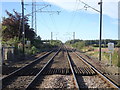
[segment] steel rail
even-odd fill
[[[92,65],[81,56],[79,55],[75,52],[73,52],[76,56],[77,54],[78,59],[79,58],[86,64],[90,67],[99,75],[106,81],[110,83],[109,84],[113,86],[113,87],[118,89],[119,90],[120,90],[119,86],[118,86],[109,79],[99,71]]]
[[[26,85],[26,90],[32,89],[32,88],[38,79],[38,77],[39,79],[42,73],[47,67],[54,58],[59,52],[61,49],[61,47],[50,59],[39,72],[27,86]]]
[[[3,86],[7,81],[18,73],[27,68],[34,64],[41,59],[45,57],[54,51],[54,50],[51,51],[45,54],[34,60],[29,64],[22,67],[11,73],[5,77],[0,80],[1,81],[3,85],[2,86],[3,89],[5,86]]]
[[[77,89],[80,90],[80,89],[77,79],[75,72],[75,69],[74,71],[73,67],[70,56],[67,50],[67,56],[70,67],[70,68],[72,72],[75,83]]]

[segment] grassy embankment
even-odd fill
[[[93,56],[97,58],[99,57],[99,48],[97,47],[83,47],[85,48],[81,49],[83,51],[87,54],[91,56]],[[114,52],[112,54],[112,64],[115,66],[119,66],[120,68],[120,60],[118,58],[118,48],[115,48]],[[109,65],[110,62],[110,53],[109,53],[107,48],[102,48],[102,60],[106,62],[108,62]]]

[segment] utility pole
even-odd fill
[[[25,34],[24,21],[24,0],[22,0],[21,5],[22,3],[22,33],[23,45],[23,59],[25,56]]]
[[[24,4],[27,5],[32,5],[32,13],[26,15],[26,16],[30,16],[31,14],[31,28],[35,29],[36,35],[37,33],[37,12],[41,12],[50,13],[56,13],[57,12],[59,15],[60,11],[42,11],[42,9],[46,8],[47,7],[52,5],[44,5],[36,4],[36,0],[32,0],[32,4]],[[36,11],[36,6],[45,6],[41,8],[37,10]]]
[[[75,32],[73,32],[73,40],[75,40]]]
[[[100,6],[100,34],[99,47],[99,61],[101,61],[101,46],[102,34],[102,0],[98,3]]]
[[[33,29],[33,25],[34,17],[34,13],[32,13],[32,14],[31,20],[32,18],[31,22],[32,20],[31,26]],[[34,11],[34,4],[33,0],[32,1],[32,12]]]
[[[50,44],[52,44],[53,36],[53,32],[51,32],[51,37]]]
[[[51,32],[51,40],[53,40],[53,32]]]
[[[73,32],[73,42],[74,44],[75,36],[75,32]]]
[[[35,31],[37,35],[37,19],[36,16],[37,18],[36,14],[38,13],[35,12]],[[35,2],[35,10],[36,12],[36,0]]]
[[[36,16],[36,12],[33,11],[36,11],[36,1],[34,0],[32,0],[32,12],[35,12],[31,14],[33,15],[32,16],[31,21],[32,21],[31,26],[33,28],[35,28],[36,35],[37,33],[37,23],[36,18],[37,20]]]
[[[102,0],[97,4],[100,5],[100,11],[94,8],[80,0],[78,0],[86,6],[84,6],[86,9],[87,11],[87,8],[90,8],[94,10],[95,11],[99,12],[100,14],[100,32],[99,45],[99,61],[101,61],[101,46],[102,34],[102,2],[103,4]]]

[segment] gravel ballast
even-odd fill
[[[41,84],[36,86],[36,88],[66,88],[67,89],[74,88],[74,85],[72,76],[68,75],[48,75],[46,76],[45,76]]]
[[[109,84],[108,84],[104,81],[97,75],[93,75],[95,76],[82,76],[76,77],[79,79],[80,87],[81,88],[111,88]]]

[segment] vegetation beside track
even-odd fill
[[[11,13],[7,11],[6,10],[6,15],[7,13],[8,17],[3,17],[1,25],[2,25],[2,30],[0,31],[2,36],[2,47],[14,47],[14,54],[17,59],[21,58],[23,54],[23,38],[22,31],[23,33],[22,28],[22,15],[14,10],[13,9],[13,13]],[[29,20],[27,16],[24,17],[25,33],[25,47],[24,45],[25,51],[25,55],[27,56],[32,55],[39,52],[48,51],[59,46],[60,44],[61,46],[61,41],[57,40],[48,41],[46,40],[43,41],[39,35],[38,37],[34,29],[30,27],[30,25],[28,23]]]
[[[66,42],[66,44],[73,48],[74,48],[87,54],[94,57],[98,58],[99,56],[99,40],[80,40],[76,39],[78,40],[71,40]],[[120,40],[115,40],[105,39],[107,40],[102,40],[102,60],[108,63],[109,65],[110,61],[109,62],[110,58],[109,60],[110,56],[110,55],[107,48],[108,46],[106,45],[110,42],[111,42],[115,44],[115,48],[113,53],[112,56],[112,64],[116,66],[120,67],[120,61],[119,57],[120,59],[118,48],[119,50],[120,44]]]

